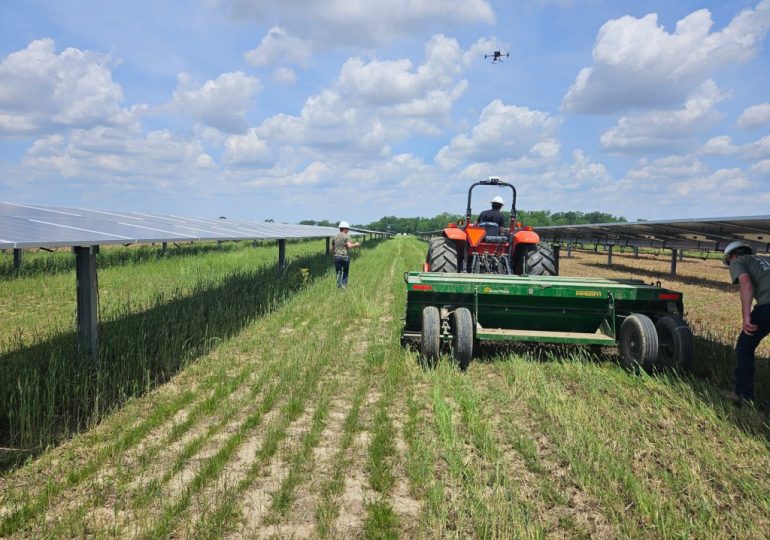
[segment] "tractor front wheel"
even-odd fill
[[[440,314],[438,309],[434,306],[426,306],[422,312],[422,325],[420,345],[421,354],[427,363],[434,366],[439,357],[440,349]]]
[[[473,352],[474,335],[473,328],[473,320],[470,310],[466,308],[459,308],[454,311],[453,318],[454,325],[453,338],[453,356],[459,367],[462,372],[466,370],[471,360]]]
[[[431,272],[458,272],[458,251],[455,242],[443,236],[431,239],[428,255],[428,262]]]
[[[622,365],[630,370],[635,370],[640,367],[650,372],[655,365],[658,358],[659,348],[658,337],[655,326],[650,318],[643,314],[631,313],[623,322],[620,329],[619,343]]]

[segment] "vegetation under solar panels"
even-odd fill
[[[189,303],[172,318],[148,318],[146,322],[177,329],[186,316],[208,342],[193,351],[169,381],[126,401],[95,426],[0,477],[0,536],[39,537],[225,537],[433,537],[762,538],[767,537],[770,452],[767,414],[752,407],[736,408],[718,398],[717,389],[729,385],[732,329],[741,314],[728,308],[738,300],[717,261],[687,260],[670,286],[684,290],[688,318],[697,333],[696,377],[634,375],[620,369],[611,353],[597,357],[581,349],[536,348],[490,349],[463,374],[445,357],[434,370],[422,369],[414,351],[400,347],[399,336],[405,298],[402,274],[423,262],[425,245],[412,238],[367,243],[353,262],[349,289],[337,290],[328,259],[320,255],[318,265],[297,266],[296,283],[257,313],[249,311],[247,276],[263,262],[274,272],[275,248],[241,248],[218,259],[214,255],[143,262],[124,274],[124,266],[104,271],[102,309],[112,314],[111,301],[138,297],[127,320],[181,301]],[[562,261],[562,273],[646,277],[667,281],[668,258],[618,256],[613,270],[606,269],[603,256],[582,252]],[[51,293],[58,302],[71,294],[71,275],[54,276],[47,294],[44,280],[31,279],[16,299],[38,300]],[[323,243],[289,245],[290,261],[311,262],[324,250]],[[180,297],[169,296],[157,305],[139,289],[162,290],[181,279]],[[197,315],[220,297],[234,314]],[[758,395],[770,392],[766,369],[759,369]],[[209,323],[219,320],[228,331],[214,339]],[[168,329],[146,338],[171,338]],[[63,293],[55,288],[57,278],[67,283]],[[714,305],[727,306],[714,316]]]
[[[170,378],[181,367],[249,324],[253,319],[269,311],[309,280],[329,270],[323,240],[287,243],[288,266],[281,276],[276,275],[277,248],[274,243],[254,248],[251,242],[186,246],[163,254],[159,248],[110,248],[99,255],[101,361],[97,367],[77,353],[75,327],[75,282],[73,270],[51,274],[32,273],[0,282],[4,324],[0,330],[0,389],[0,446],[40,448],[101,418],[106,411]],[[67,266],[74,257],[66,253],[45,254],[56,265]]]

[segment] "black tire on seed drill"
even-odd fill
[[[632,313],[623,322],[620,329],[619,344],[622,365],[629,370],[635,370],[640,367],[650,372],[655,366],[658,358],[659,347],[657,331],[651,319],[644,314]]]
[[[438,308],[434,306],[426,306],[422,312],[422,325],[420,345],[421,354],[425,360],[430,366],[434,365],[438,359],[440,351],[440,316]]]
[[[473,322],[471,312],[466,308],[457,308],[453,314],[453,321],[454,325],[452,345],[453,345],[453,356],[459,367],[462,371],[466,370],[472,358],[474,341]]]
[[[528,275],[553,276],[557,275],[554,254],[550,247],[545,244],[540,243],[534,248],[529,251],[526,256],[526,265]]]
[[[457,247],[454,241],[442,236],[431,239],[428,255],[428,261],[431,272],[458,272],[458,258]]]
[[[673,368],[680,371],[688,370],[691,366],[693,351],[693,334],[685,321],[680,316],[669,314],[660,318],[655,325],[659,342],[659,353],[658,366],[665,368]]]

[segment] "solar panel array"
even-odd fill
[[[564,244],[585,242],[609,245],[671,249],[685,249],[707,251],[721,251],[730,242],[737,239],[742,239],[752,243],[758,252],[770,252],[770,216],[747,216],[716,218],[686,219],[659,221],[645,221],[629,223],[616,223],[536,227],[536,231],[544,242]]]
[[[305,225],[249,221],[233,219],[190,218],[173,215],[156,215],[133,212],[112,212],[38,205],[28,205],[0,202],[0,249],[142,243],[163,242],[270,239],[290,239],[332,237],[339,232],[337,228]]]

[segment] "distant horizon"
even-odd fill
[[[720,219],[748,220],[753,219],[770,219],[770,214],[759,214],[755,215],[723,215],[701,216],[689,218],[638,219],[632,220],[620,215],[612,215],[618,221],[610,221],[582,223],[588,225],[597,225],[619,223],[631,224],[639,222],[675,222],[680,221],[687,222]],[[306,217],[301,218],[295,221],[279,221],[272,218],[266,218],[261,221],[235,215],[206,215],[202,214],[190,215],[184,215],[178,212],[161,213],[157,212],[148,212],[149,215],[158,216],[177,216],[185,218],[196,218],[251,221],[256,223],[267,222],[290,224],[299,224],[303,221],[324,222],[329,224],[321,226],[335,226],[340,220],[321,219]],[[39,203],[35,204],[21,203],[14,201],[0,200],[0,203],[11,204],[30,207],[49,208],[60,210],[77,210],[105,212],[145,213],[137,210],[118,210],[113,208],[79,207],[70,207]],[[348,220],[353,227],[360,226],[362,227],[387,218],[406,219],[434,219],[445,214],[458,215],[462,216],[464,212],[457,212],[443,211],[432,215],[418,215],[400,216],[392,214],[387,214],[371,220],[356,222]],[[554,211],[546,209],[527,209],[519,208],[522,212],[531,213],[547,212],[551,214],[563,214],[573,212],[578,212],[582,214],[604,213],[598,210],[585,211],[577,210],[566,210]],[[474,215],[478,215],[479,211],[474,211]]]

